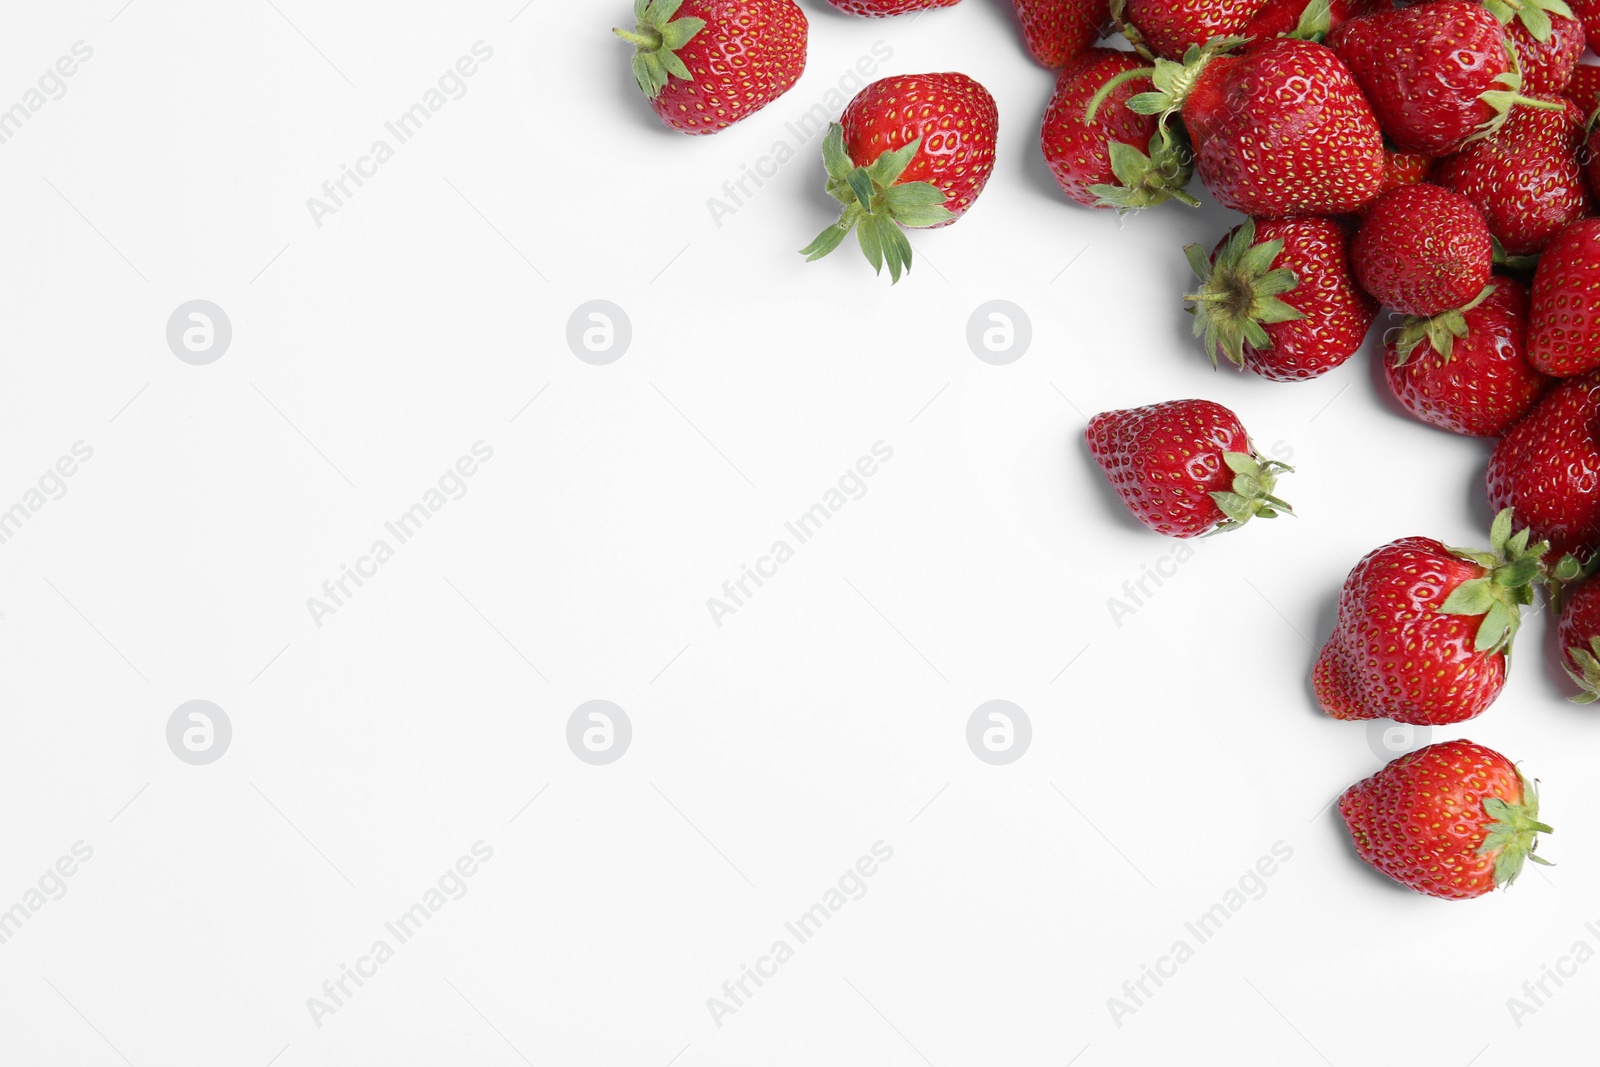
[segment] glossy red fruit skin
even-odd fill
[[[1263,326],[1274,345],[1261,351],[1245,343],[1245,368],[1271,381],[1307,381],[1343,365],[1359,350],[1378,312],[1377,304],[1356,285],[1348,260],[1349,232],[1336,221],[1325,218],[1304,218],[1256,221],[1257,243],[1284,240],[1284,247],[1272,266],[1294,270],[1299,284],[1280,298],[1306,318]]]
[[[1219,56],[1202,70],[1183,107],[1183,117],[1195,144],[1197,173],[1214,198],[1228,208],[1259,218],[1352,213],[1375,196],[1384,176],[1384,147],[1377,121],[1346,66],[1329,50],[1312,42],[1276,38],[1239,56]]]
[[[1486,476],[1488,500],[1495,511],[1514,507],[1517,521],[1526,524],[1534,541],[1549,540],[1551,548],[1546,561],[1557,561],[1569,552],[1586,559],[1600,540],[1600,422],[1600,374],[1562,381],[1528,416],[1509,431],[1495,447]]]
[[[808,22],[801,8],[792,0],[685,0],[676,16],[704,18],[707,25],[676,53],[693,74],[693,81],[672,77],[650,105],[668,128],[692,135],[714,134],[751,115],[785,94],[799,78],[806,67]]]
[[[1563,665],[1583,676],[1582,666],[1571,659],[1570,650],[1576,648],[1593,653],[1593,641],[1600,636],[1600,579],[1589,578],[1567,593],[1557,629],[1557,643]]]
[[[1314,691],[1323,710],[1333,718],[1346,720],[1384,718],[1415,725],[1443,725],[1466,721],[1486,711],[1502,690],[1507,672],[1503,653],[1480,653],[1473,648],[1482,618],[1456,615],[1439,610],[1452,592],[1464,582],[1486,576],[1488,571],[1474,562],[1453,556],[1440,541],[1412,536],[1384,546],[1367,555],[1350,574],[1342,588],[1335,631],[1321,651],[1313,671]]]
[[[953,6],[961,0],[827,0],[832,6],[846,13],[863,17],[887,17],[916,11]]]
[[[1544,42],[1539,42],[1518,19],[1513,19],[1503,30],[1517,52],[1523,81],[1521,92],[1526,95],[1545,95],[1562,93],[1567,89],[1586,46],[1586,35],[1581,22],[1550,12],[1551,36]]]
[[[1235,477],[1222,458],[1226,452],[1250,453],[1249,437],[1236,415],[1221,405],[1205,400],[1186,400],[1102,413],[1091,419],[1084,436],[1092,454],[1129,510],[1148,528],[1170,537],[1191,538],[1209,532],[1227,519],[1209,493],[1230,490]]]
[[[1600,42],[1600,0],[1569,0],[1569,7],[1578,18],[1583,26],[1587,38],[1592,41]]]
[[[1394,336],[1386,343],[1385,374],[1393,395],[1405,409],[1422,422],[1466,436],[1499,437],[1529,413],[1557,382],[1533,368],[1526,359],[1526,337],[1529,300],[1527,289],[1517,280],[1500,275],[1492,280],[1495,290],[1483,303],[1465,313],[1469,336],[1455,339],[1450,358],[1442,357],[1426,340],[1416,348],[1407,362],[1400,366]]]
[[[897,150],[919,137],[923,138],[919,151],[900,179],[900,183],[931,182],[948,196],[945,206],[956,216],[940,226],[950,225],[969,210],[991,177],[995,162],[998,116],[994,99],[982,85],[961,72],[894,76],[869,84],[848,104],[841,119],[846,150],[857,166],[870,166],[883,152]]]
[[[1238,35],[1263,5],[1263,0],[1128,0],[1123,17],[1138,29],[1146,44],[1157,56],[1178,61],[1191,45],[1207,43],[1213,37]]]
[[[1041,131],[1041,149],[1057,183],[1072,200],[1089,207],[1102,206],[1090,186],[1115,183],[1108,145],[1109,140],[1123,142],[1148,154],[1150,142],[1159,128],[1156,117],[1139,115],[1126,107],[1126,101],[1143,89],[1137,83],[1122,84],[1107,97],[1092,123],[1085,121],[1086,110],[1095,93],[1116,74],[1143,67],[1143,61],[1132,52],[1094,46],[1063,70],[1057,80],[1055,92],[1045,114]]]
[[[1386,146],[1384,174],[1377,195],[1402,186],[1419,184],[1427,180],[1436,161],[1433,157],[1412,153],[1402,153]],[[1357,210],[1357,215],[1364,215],[1376,198]]]
[[[1571,224],[1546,246],[1534,279],[1529,341],[1529,358],[1536,368],[1558,377],[1574,377],[1600,366],[1600,219],[1581,219]]]
[[[1427,183],[1391,189],[1369,206],[1352,245],[1351,257],[1357,279],[1365,290],[1386,307],[1409,315],[1430,316],[1465,305],[1481,292],[1492,274],[1493,242],[1483,216],[1463,196]]]
[[[1591,206],[1590,192],[1576,153],[1584,131],[1575,105],[1558,96],[1544,98],[1567,105],[1557,112],[1519,106],[1496,135],[1470,144],[1463,152],[1435,164],[1429,180],[1463,196],[1481,211],[1493,235],[1512,256],[1538,253],[1570,223],[1586,214]]]
[[[1069,65],[1086,51],[1099,37],[1109,22],[1109,0],[1012,0],[1029,51],[1039,63],[1048,68],[1060,69]]]
[[[1425,5],[1374,14],[1347,21],[1330,34],[1327,42],[1351,68],[1394,148],[1441,157],[1458,151],[1496,115],[1494,109],[1478,97],[1484,92],[1505,88],[1494,80],[1510,70],[1504,31],[1489,10],[1470,0],[1443,0]]]
[[[1501,754],[1463,739],[1431,745],[1399,757],[1377,774],[1348,788],[1336,804],[1362,860],[1406,887],[1424,894],[1448,900],[1473,899],[1495,890],[1494,856],[1479,854],[1491,822],[1482,802],[1490,796],[1518,806],[1525,801],[1523,781],[1515,765]]]
[[[1255,42],[1260,42],[1295,31],[1311,0],[1268,0],[1243,28],[1240,35],[1251,38]],[[1388,9],[1391,5],[1385,0],[1333,0],[1330,6],[1331,26],[1335,27],[1352,18]]]
[[[1600,66],[1580,64],[1574,71],[1571,79],[1565,89],[1564,94],[1575,103],[1585,122],[1600,109]]]
[[[1600,197],[1600,123],[1598,121],[1585,140],[1583,148],[1578,155],[1589,191],[1596,197]]]

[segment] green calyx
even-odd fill
[[[1153,90],[1130,97],[1126,106],[1140,115],[1158,116],[1163,127],[1171,116],[1181,109],[1199,76],[1212,60],[1247,41],[1241,37],[1216,37],[1204,44],[1191,46],[1180,62],[1157,57],[1151,67],[1125,71],[1108,80],[1091,99],[1086,110],[1086,122],[1092,122],[1107,98],[1120,86],[1135,80],[1146,79],[1152,82]]]
[[[1484,0],[1484,5],[1502,25],[1507,25],[1514,19],[1518,20],[1535,40],[1541,43],[1547,42],[1553,30],[1551,16],[1554,15],[1570,19],[1575,17],[1566,0]]]
[[[1252,218],[1237,228],[1212,260],[1200,244],[1189,244],[1184,251],[1200,285],[1185,297],[1196,337],[1202,337],[1205,350],[1215,368],[1221,355],[1240,368],[1244,366],[1246,344],[1257,350],[1268,350],[1274,345],[1264,326],[1302,319],[1306,316],[1282,300],[1280,296],[1295,289],[1300,282],[1292,269],[1272,266],[1285,247],[1282,239],[1256,243],[1256,226]]]
[[[898,150],[886,151],[868,166],[857,166],[845,149],[841,124],[831,125],[823,145],[824,162],[829,178],[827,192],[845,206],[837,222],[827,228],[801,252],[811,262],[833,253],[853,228],[862,250],[879,274],[887,262],[893,283],[911,268],[913,251],[902,227],[922,228],[940,225],[956,217],[945,205],[948,196],[930,182],[899,182],[920,148],[920,137]]]
[[[1483,798],[1482,804],[1485,814],[1494,821],[1485,826],[1486,837],[1478,849],[1478,855],[1494,855],[1494,881],[1496,888],[1512,884],[1521,872],[1527,860],[1549,866],[1549,862],[1536,854],[1539,833],[1554,833],[1553,828],[1539,820],[1539,801],[1536,784],[1519,773],[1523,796],[1521,803],[1514,803],[1492,796]]]
[[[1332,19],[1331,0],[1310,0],[1294,30],[1285,35],[1290,38],[1321,43],[1332,28]],[[1550,0],[1550,2],[1561,2],[1561,0]]]
[[[1450,552],[1460,558],[1476,563],[1488,572],[1485,576],[1467,581],[1456,588],[1439,608],[1439,612],[1471,617],[1482,617],[1474,648],[1481,653],[1509,653],[1521,623],[1521,607],[1535,603],[1535,585],[1545,577],[1543,558],[1550,548],[1547,541],[1530,544],[1531,531],[1526,528],[1514,533],[1514,513],[1509,507],[1498,514],[1491,529],[1491,549],[1486,552],[1472,549],[1450,548]]]
[[[1567,674],[1579,688],[1580,693],[1570,698],[1572,702],[1587,705],[1600,700],[1600,637],[1591,638],[1590,647],[1574,646],[1566,650],[1569,662],[1566,666]]]
[[[1466,313],[1480,306],[1495,290],[1495,285],[1489,284],[1469,303],[1460,308],[1446,311],[1432,317],[1410,316],[1405,319],[1395,340],[1395,367],[1404,366],[1409,362],[1418,346],[1425,340],[1447,363],[1452,357],[1454,341],[1468,338],[1470,332],[1466,319]]]
[[[634,32],[616,28],[612,32],[637,47],[632,62],[633,73],[640,89],[652,100],[658,97],[672,77],[693,81],[693,73],[676,53],[706,26],[705,20],[695,17],[674,18],[684,0],[635,0],[634,10],[637,23]]]
[[[1293,514],[1293,508],[1275,494],[1277,475],[1294,471],[1292,467],[1274,460],[1265,460],[1253,451],[1249,453],[1231,452],[1224,453],[1224,462],[1235,475],[1231,490],[1214,492],[1209,494],[1227,518],[1213,533],[1227,532],[1240,528],[1254,518],[1270,519],[1282,514]]]
[[[1194,161],[1185,134],[1167,127],[1161,129],[1151,142],[1149,155],[1132,146],[1113,139],[1108,141],[1109,159],[1117,182],[1092,185],[1089,190],[1099,198],[1099,206],[1116,208],[1123,213],[1157,205],[1171,198],[1194,208],[1201,203],[1185,190],[1193,173]]]
[[[1495,113],[1490,119],[1483,123],[1468,141],[1470,143],[1491,137],[1503,127],[1514,107],[1523,106],[1544,110],[1562,110],[1566,105],[1558,102],[1527,97],[1521,94],[1523,83],[1520,59],[1513,43],[1508,39],[1503,43],[1511,68],[1493,81],[1504,88],[1486,91],[1478,95],[1478,99],[1491,107]]]

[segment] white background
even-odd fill
[[[913,20],[851,20],[812,0],[810,67],[793,92],[756,118],[711,139],[667,134],[631,85],[619,3],[401,5],[101,0],[8,8],[0,38],[0,106],[9,106],[80,39],[95,55],[0,151],[6,339],[0,409],[0,507],[10,507],[80,439],[95,455],[0,551],[6,742],[0,756],[0,909],[19,901],[77,840],[94,855],[0,952],[5,1064],[796,1064],[1561,1063],[1592,1047],[1600,966],[1584,967],[1518,1029],[1506,1001],[1591,934],[1600,866],[1595,714],[1564,703],[1535,622],[1504,698],[1462,734],[1503,751],[1543,781],[1553,867],[1477,903],[1411,896],[1360,866],[1326,804],[1382,764],[1363,727],[1318,714],[1307,681],[1343,576],[1365,551],[1403,534],[1482,540],[1485,447],[1410,423],[1384,403],[1365,354],[1317,383],[1284,386],[1211,370],[1186,330],[1182,244],[1221,236],[1225,214],[1172,206],[1120,224],[1058,195],[1035,146],[1053,76],[1028,61],[1002,4],[978,0]],[[832,217],[814,142],[719,228],[706,204],[881,41],[894,52],[880,73],[963,69],[994,91],[1003,122],[997,174],[972,213],[952,229],[914,235],[916,269],[893,290],[849,246],[817,266],[795,254]],[[1079,441],[1088,413],[1195,394],[1234,406],[1263,448],[1291,447],[1299,516],[1208,543],[1117,627],[1107,602],[1178,549],[1121,513]],[[705,603],[881,440],[895,458],[737,614],[714,626]],[[338,613],[315,625],[306,604],[480,439],[495,458]],[[480,39],[495,51],[468,86],[320,229],[305,206]],[[706,1005],[879,840],[894,850],[867,887],[720,1027]],[[480,839],[494,858],[345,1005],[316,1025],[307,1004]],[[1294,856],[1120,1027],[1107,1006],[1280,841]],[[567,716],[589,699],[615,700],[632,718],[633,746],[611,766],[587,766],[566,747]],[[989,299],[1012,300],[1032,317],[1032,347],[1009,367],[981,363],[966,344],[967,317]],[[233,346],[210,367],[180,363],[164,339],[172,309],[200,297],[227,309]],[[1027,709],[1033,745],[1009,767],[980,763],[964,740],[968,715],[991,698]],[[166,747],[167,717],[192,698],[223,706],[235,736],[218,763],[190,767]],[[634,341],[612,366],[581,363],[564,340],[572,310],[597,297],[627,310]]]

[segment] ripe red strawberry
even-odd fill
[[[1533,581],[1541,575],[1540,560],[1548,546],[1530,543],[1529,530],[1513,534],[1511,511],[1499,514],[1491,532],[1492,552],[1448,548],[1434,539],[1412,536],[1378,548],[1358,563],[1341,588],[1337,624],[1315,663],[1313,686],[1323,711],[1338,720],[1387,718],[1412,725],[1442,725],[1464,721],[1482,713],[1499,696],[1506,678],[1506,656],[1520,624],[1520,607],[1533,601]]]
[[[1243,525],[1255,517],[1271,518],[1292,509],[1273,494],[1277,475],[1291,469],[1256,454],[1238,417],[1225,407],[1206,400],[1185,400],[1099,414],[1091,419],[1085,432],[1086,444],[1126,506],[1145,525],[1156,532],[1181,538],[1195,537],[1219,528],[1230,529]]]
[[[1015,11],[1021,25],[1026,45],[1036,60],[1046,67],[1058,69],[1068,66],[1092,45],[1109,23],[1109,0],[1013,0]]]
[[[1569,6],[1574,15],[1581,23],[1589,40],[1600,42],[1600,0],[1569,0]]]
[[[1201,284],[1187,298],[1196,336],[1201,338],[1214,367],[1220,354],[1239,366],[1276,381],[1309,380],[1343,364],[1359,349],[1377,313],[1377,305],[1355,285],[1347,257],[1348,233],[1338,223],[1321,217],[1278,220],[1250,220],[1233,230],[1209,257],[1198,243],[1184,249]]]
[[[1141,208],[1173,198],[1198,207],[1198,201],[1183,191],[1192,173],[1192,158],[1180,135],[1159,136],[1156,118],[1138,114],[1125,106],[1133,90],[1125,83],[1112,91],[1091,121],[1086,119],[1087,106],[1100,88],[1116,75],[1142,66],[1139,57],[1129,52],[1094,46],[1066,67],[1058,78],[1055,93],[1044,116],[1041,132],[1042,152],[1058,184],[1074,201],[1092,207]]]
[[[1600,366],[1600,219],[1581,219],[1571,224],[1546,246],[1534,279],[1529,342],[1529,359],[1538,369],[1558,377],[1573,377]]]
[[[1564,381],[1496,445],[1487,473],[1488,499],[1494,508],[1513,508],[1541,540],[1549,540],[1552,561],[1571,553],[1586,559],[1600,542],[1600,435],[1600,374]]]
[[[1413,153],[1402,153],[1386,146],[1384,175],[1378,191],[1378,196],[1392,189],[1421,183],[1427,179],[1435,162],[1434,157]],[[1371,202],[1359,209],[1358,213],[1363,215],[1370,206]]]
[[[801,253],[815,261],[834,251],[853,228],[864,253],[879,273],[886,261],[894,282],[912,265],[912,249],[901,227],[930,228],[951,224],[965,214],[983,190],[994,168],[998,117],[994,99],[982,85],[962,73],[893,76],[873,83],[856,95],[824,140],[824,162],[829,175],[828,192],[844,205],[840,218]]]
[[[1375,196],[1384,174],[1384,147],[1377,121],[1346,66],[1328,49],[1309,41],[1278,37],[1239,55],[1225,54],[1227,40],[1188,52],[1182,64],[1159,58],[1150,71],[1122,74],[1110,84],[1149,76],[1154,90],[1133,97],[1128,105],[1138,112],[1166,117],[1180,111],[1194,145],[1197,172],[1215,199],[1226,207],[1259,218],[1352,213]]]
[[[832,6],[849,14],[866,17],[885,17],[929,9],[954,6],[960,0],[827,0]]]
[[[635,78],[661,120],[670,128],[688,134],[713,134],[749,116],[786,93],[805,71],[809,25],[803,11],[791,0],[635,0],[636,29],[613,31],[637,47],[632,62]]]
[[[1421,421],[1462,435],[1497,438],[1524,417],[1556,383],[1532,367],[1526,359],[1526,335],[1529,301],[1526,287],[1510,277],[1495,277],[1479,304],[1430,320],[1413,320],[1390,334],[1386,344],[1385,372],[1390,388],[1400,404]]]
[[[1572,77],[1563,93],[1576,104],[1582,116],[1591,117],[1600,109],[1600,66],[1581,64],[1574,70]],[[1600,42],[1600,36],[1595,39]]]
[[[1496,3],[1492,1],[1484,5],[1495,13],[1505,27],[1506,36],[1516,51],[1522,77],[1522,92],[1530,95],[1561,93],[1568,87],[1586,45],[1585,28],[1574,18],[1568,17],[1553,6],[1541,7],[1533,0],[1517,0],[1521,11],[1513,18],[1509,2]]]
[[[1579,687],[1579,693],[1570,699],[1577,703],[1589,704],[1600,700],[1600,579],[1590,578],[1577,586],[1567,598],[1560,616],[1557,635],[1557,647],[1561,650],[1562,662],[1569,676]]]
[[[1119,15],[1135,29],[1130,38],[1142,43],[1157,56],[1170,60],[1180,60],[1190,47],[1204,44],[1214,38],[1240,36],[1243,29],[1263,5],[1264,0],[1113,0],[1112,12]]]
[[[1298,29],[1312,0],[1268,0],[1239,32],[1239,36],[1250,38],[1255,41],[1262,41],[1292,33]],[[1389,0],[1331,0],[1329,8],[1330,29],[1352,18],[1390,8]]]
[[[1397,758],[1376,774],[1344,791],[1337,804],[1361,860],[1413,891],[1448,900],[1474,899],[1514,882],[1527,860],[1548,863],[1535,853],[1539,833],[1551,833],[1553,828],[1540,821],[1537,788],[1503,755],[1463,739],[1426,746]]]
[[[1408,315],[1431,316],[1465,305],[1481,292],[1492,274],[1493,241],[1481,213],[1462,196],[1428,183],[1390,189],[1369,206],[1350,250],[1355,274],[1362,287],[1385,306]]]
[[[1459,152],[1472,138],[1492,132],[1513,105],[1528,102],[1518,94],[1522,84],[1501,24],[1483,5],[1469,0],[1440,0],[1420,6],[1377,13],[1346,21],[1331,34],[1327,42],[1349,66],[1377,114],[1385,134],[1399,150],[1438,156]]]
[[[1600,110],[1591,113],[1589,131],[1583,149],[1578,154],[1589,189],[1596,197],[1600,197]]]
[[[1590,206],[1589,190],[1577,159],[1577,148],[1583,134],[1582,120],[1574,104],[1557,95],[1546,99],[1560,106],[1557,110],[1518,108],[1497,134],[1473,143],[1460,153],[1435,165],[1430,180],[1465,197],[1483,214],[1490,231],[1509,255],[1525,255],[1537,253],[1571,222],[1585,214]]]

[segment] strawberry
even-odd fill
[[[1592,577],[1575,587],[1567,598],[1561,612],[1557,632],[1557,646],[1561,651],[1562,663],[1568,675],[1579,686],[1579,693],[1571,698],[1576,703],[1589,704],[1600,700],[1600,580]]]
[[[1582,167],[1589,189],[1596,197],[1600,197],[1600,110],[1592,113],[1589,122],[1589,131],[1582,150],[1577,155]],[[1574,107],[1580,106],[1574,103]]]
[[[1561,12],[1567,5],[1561,0],[1514,0],[1522,6],[1513,20],[1510,0],[1490,0],[1485,6],[1495,13],[1504,25],[1507,38],[1516,51],[1522,77],[1522,92],[1531,95],[1561,93],[1567,89],[1587,44],[1584,28],[1577,20]],[[1542,1],[1547,7],[1538,6]]]
[[[1534,530],[1534,536],[1550,542],[1553,561],[1570,553],[1587,558],[1600,540],[1600,429],[1600,374],[1562,381],[1524,420],[1511,429],[1495,448],[1486,477],[1489,502],[1496,508],[1512,508]]]
[[[1556,95],[1546,99],[1559,105],[1558,110],[1518,109],[1495,135],[1478,141],[1434,167],[1430,180],[1465,197],[1483,214],[1494,237],[1511,256],[1538,253],[1567,225],[1585,214],[1590,204],[1589,190],[1576,156],[1583,129],[1576,105]]]
[[[960,0],[827,0],[834,7],[849,14],[865,17],[887,17],[917,11],[954,6]]]
[[[1321,651],[1313,671],[1313,689],[1324,712],[1337,719],[1387,719],[1415,725],[1442,725],[1464,721],[1482,713],[1499,695],[1505,682],[1508,652],[1520,624],[1520,607],[1533,601],[1533,581],[1541,575],[1541,559],[1548,545],[1531,543],[1528,529],[1513,535],[1510,509],[1499,514],[1491,532],[1491,552],[1448,548],[1432,538],[1408,537],[1381,547],[1361,560],[1343,584],[1334,632]]]
[[[636,29],[613,31],[636,47],[632,62],[634,77],[658,116],[670,128],[686,134],[714,134],[760,110],[787,92],[806,68],[808,20],[793,0],[635,0]]]
[[[1529,342],[1529,359],[1538,369],[1558,377],[1574,377],[1600,366],[1600,219],[1581,219],[1568,226],[1546,246],[1534,279]]]
[[[1220,529],[1235,529],[1255,517],[1271,518],[1292,509],[1273,494],[1277,475],[1291,469],[1256,454],[1238,417],[1225,407],[1206,400],[1185,400],[1099,414],[1090,420],[1084,435],[1090,451],[1129,510],[1150,530],[1185,539]]]
[[[1527,288],[1510,277],[1497,277],[1484,291],[1482,301],[1432,320],[1415,320],[1387,337],[1385,371],[1390,390],[1401,405],[1420,421],[1466,436],[1499,437],[1529,412],[1556,383],[1527,363],[1526,336],[1529,302]]]
[[[1582,25],[1589,40],[1600,42],[1600,0],[1569,0],[1569,6],[1572,12]]]
[[[1166,119],[1179,111],[1194,144],[1197,172],[1215,199],[1224,206],[1259,219],[1353,212],[1375,196],[1383,177],[1384,147],[1377,121],[1349,71],[1333,52],[1314,42],[1278,37],[1237,56],[1225,52],[1239,41],[1226,38],[1187,52],[1182,63],[1158,58],[1153,68],[1117,75],[1100,94],[1129,80],[1149,77],[1155,88],[1130,99],[1128,107]]]
[[[1180,60],[1189,48],[1205,44],[1214,38],[1240,36],[1245,27],[1263,5],[1264,0],[1112,0],[1111,12],[1131,25],[1130,39],[1146,47],[1157,56],[1169,60]]]
[[[1238,35],[1258,41],[1291,34],[1297,30],[1314,0],[1268,0],[1240,31]],[[1352,18],[1390,8],[1389,0],[1331,0],[1328,13],[1329,22],[1323,34]]]
[[[1591,117],[1600,109],[1600,66],[1588,65],[1584,64],[1577,67],[1564,91],[1565,95],[1577,105],[1580,114],[1586,118]],[[1600,42],[1600,36],[1595,39]]]
[[[1377,195],[1402,186],[1417,184],[1427,180],[1435,161],[1434,157],[1413,153],[1402,153],[1386,146],[1384,174]],[[1370,203],[1359,210],[1363,214],[1370,207]]]
[[[1503,27],[1485,7],[1469,0],[1441,0],[1415,7],[1377,13],[1346,21],[1329,36],[1328,43],[1349,66],[1396,149],[1438,156],[1459,152],[1471,139],[1492,133],[1514,105],[1531,103],[1519,95],[1522,83]]]
[[[1551,833],[1553,828],[1540,821],[1536,785],[1524,778],[1512,762],[1499,753],[1463,739],[1426,746],[1397,758],[1376,774],[1346,790],[1336,803],[1362,861],[1408,888],[1425,895],[1452,900],[1477,898],[1514,882],[1527,860],[1548,864],[1535,853],[1539,833]]]
[[[1155,205],[1171,197],[1198,207],[1198,201],[1183,191],[1192,172],[1192,157],[1179,135],[1159,131],[1156,118],[1136,113],[1125,105],[1133,90],[1124,84],[1109,94],[1093,121],[1086,119],[1086,109],[1099,88],[1117,74],[1140,67],[1140,59],[1131,53],[1095,46],[1067,66],[1057,78],[1056,90],[1043,119],[1041,148],[1056,181],[1070,198],[1086,206],[1128,209]]]
[[[1201,337],[1215,367],[1219,353],[1238,366],[1275,381],[1309,380],[1343,364],[1359,349],[1378,311],[1374,302],[1355,285],[1347,257],[1348,233],[1336,222],[1321,217],[1278,220],[1249,220],[1231,232],[1209,257],[1198,243],[1184,249],[1201,284],[1187,298],[1196,336]]]
[[[1053,69],[1065,68],[1086,51],[1102,33],[1109,21],[1109,0],[1012,0],[1029,51],[1040,64]]]
[[[1416,184],[1389,190],[1370,205],[1352,244],[1351,257],[1357,279],[1365,290],[1387,307],[1408,315],[1431,316],[1465,305],[1481,292],[1490,279],[1493,257],[1493,241],[1481,214],[1466,198],[1432,184]]]
[[[829,175],[828,192],[844,205],[840,218],[803,251],[810,262],[830,254],[854,227],[863,253],[880,273],[885,260],[895,283],[912,264],[912,249],[900,227],[931,228],[951,224],[965,214],[983,190],[994,168],[998,119],[994,98],[978,83],[960,72],[894,76],[869,84],[847,106],[840,122],[833,125],[824,141],[824,162]]]

